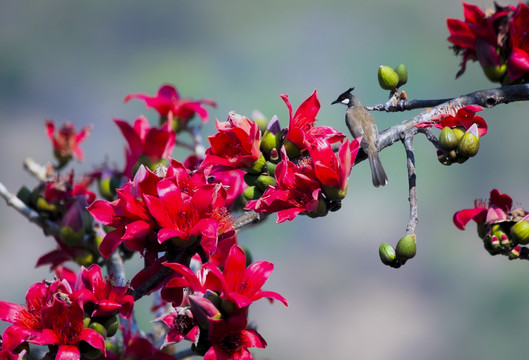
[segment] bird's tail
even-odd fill
[[[380,160],[379,155],[375,148],[373,148],[368,150],[368,157],[370,165],[372,176],[372,182],[375,187],[383,186],[387,184],[388,180],[387,176]]]

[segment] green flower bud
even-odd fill
[[[278,149],[281,143],[281,132],[273,133],[268,130],[267,129],[264,133],[260,143],[260,149],[264,154],[268,155],[271,153],[272,149]]]
[[[471,157],[475,156],[478,152],[479,148],[479,138],[470,132],[466,132],[460,141],[457,148],[458,154],[464,157]]]
[[[379,255],[381,260],[383,264],[388,265],[390,265],[397,261],[396,259],[396,255],[395,250],[391,245],[385,242],[382,242],[379,247]]]
[[[94,256],[90,251],[86,250],[82,250],[74,257],[74,261],[78,264],[82,266],[88,267],[92,264],[94,263]]]
[[[393,69],[388,66],[381,65],[378,70],[378,82],[382,89],[387,90],[391,90],[391,91],[395,90],[398,85],[399,81],[399,75]]]
[[[399,78],[399,80],[397,86],[398,87],[399,87],[407,83],[408,77],[408,72],[407,67],[403,64],[399,64],[394,70],[397,74]]]
[[[83,326],[84,328],[88,328],[91,322],[91,317],[88,317],[88,316],[84,318],[83,322]]]
[[[301,155],[301,152],[297,145],[288,140],[283,142],[283,145],[290,160],[296,158]]]
[[[277,166],[277,164],[275,164],[269,161],[267,161],[265,165],[265,169],[271,177],[275,175],[275,170]]]
[[[256,160],[249,168],[246,168],[247,172],[255,174],[260,174],[266,162],[266,159],[263,157],[265,156],[262,156]]]
[[[459,126],[452,129],[452,130],[455,134],[457,137],[457,141],[459,144],[459,142],[464,135],[466,131],[464,127]]]
[[[505,75],[507,70],[507,65],[505,64],[501,64],[503,65],[495,66],[484,66],[483,70],[488,79],[494,82],[501,82],[501,81]]]
[[[321,196],[318,204],[318,208],[314,211],[301,213],[308,216],[312,218],[322,217],[327,215],[329,211],[326,201]]]
[[[265,191],[269,186],[275,186],[277,182],[275,178],[275,177],[267,175],[260,175],[257,179],[255,184],[257,188],[261,190],[261,191]]]
[[[254,186],[259,176],[259,174],[246,173],[243,177],[244,180],[246,184],[250,186]]]
[[[510,236],[513,241],[518,244],[525,245],[529,244],[529,221],[525,220],[523,220],[516,223],[511,227],[510,232]]]
[[[90,322],[89,328],[94,330],[104,337],[108,336],[107,335],[107,331],[105,327],[101,324],[97,322],[92,322],[91,324]]]
[[[59,231],[59,238],[62,243],[70,247],[79,245],[82,243],[83,239],[85,233],[83,228],[76,232],[69,226],[62,226]]]
[[[445,126],[447,127],[444,127],[439,136],[439,144],[442,149],[446,151],[450,151],[456,148],[459,142],[457,136],[453,130],[449,127]]]
[[[111,316],[106,322],[105,320],[104,326],[107,332],[107,337],[111,337],[114,336],[119,328],[119,321],[117,316]]]
[[[416,245],[415,236],[405,235],[407,236],[402,237],[397,244],[396,249],[396,254],[398,258],[401,258],[407,260],[413,258],[416,254]]]
[[[259,198],[263,195],[263,191],[262,191],[255,186],[250,186],[243,191],[243,195],[246,200],[255,200]]]
[[[347,189],[343,190],[339,189],[341,188],[327,186],[323,186],[322,188],[324,195],[325,193],[326,198],[332,201],[339,201],[344,199],[347,193]]]

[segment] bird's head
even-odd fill
[[[332,104],[341,103],[345,105],[349,105],[354,97],[355,96],[351,93],[354,89],[354,87],[352,87],[350,88],[341,94],[339,96],[336,100],[331,103]]]

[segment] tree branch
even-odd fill
[[[404,146],[406,150],[408,172],[409,190],[410,215],[408,224],[406,230],[406,234],[411,236],[415,233],[415,229],[418,222],[418,210],[417,206],[416,185],[416,180],[415,161],[413,145],[413,136],[406,136],[403,142]]]

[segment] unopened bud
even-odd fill
[[[513,248],[509,254],[509,258],[510,260],[518,258],[520,256],[521,246],[518,245]]]
[[[439,136],[439,144],[442,149],[446,151],[448,151],[452,150],[456,148],[458,144],[458,140],[457,136],[453,130],[449,127],[445,126],[441,132]]]
[[[267,161],[265,165],[265,166],[266,173],[267,171],[269,175],[274,176],[275,174],[275,170],[277,166],[277,164],[275,164],[269,161]]]
[[[249,168],[245,169],[250,173],[257,174],[261,173],[262,170],[266,162],[266,159],[263,157],[265,156],[260,156]]]
[[[105,320],[104,326],[107,332],[107,337],[111,337],[114,336],[119,328],[119,321],[118,317],[115,315],[110,317],[106,322]]]
[[[395,249],[389,244],[385,242],[382,242],[379,247],[379,255],[381,260],[383,264],[388,265],[390,265],[396,261],[396,256]]]
[[[396,249],[396,254],[398,258],[401,258],[407,260],[413,258],[416,254],[416,243],[415,236],[405,235],[407,236],[402,237],[397,244]]]
[[[525,220],[521,220],[523,221],[519,221],[512,226],[510,231],[510,235],[513,241],[518,244],[525,245],[529,244],[529,221]]]
[[[243,195],[246,200],[255,200],[259,198],[263,195],[263,191],[262,191],[255,186],[249,186],[243,191]]]
[[[32,192],[26,186],[22,186],[17,193],[16,196],[18,198],[27,205],[29,205],[31,204]]]
[[[378,82],[382,89],[387,90],[391,90],[391,91],[395,90],[398,85],[399,81],[399,75],[393,69],[388,66],[380,65],[378,71]]]
[[[262,191],[264,191],[270,186],[275,186],[277,182],[275,178],[275,177],[267,175],[260,175],[257,179],[255,183],[256,187]]]
[[[479,138],[475,136],[472,132],[467,131],[464,135],[460,141],[458,145],[458,153],[463,157],[471,157],[475,156],[478,152],[479,148]]]
[[[105,327],[101,324],[97,322],[91,322],[89,326],[89,328],[94,330],[98,333],[104,337],[108,336],[107,335],[107,331]]]
[[[408,79],[408,72],[407,67],[403,64],[399,64],[398,66],[394,68],[394,70],[397,74],[399,79],[397,86],[398,87],[399,87],[407,83]]]

